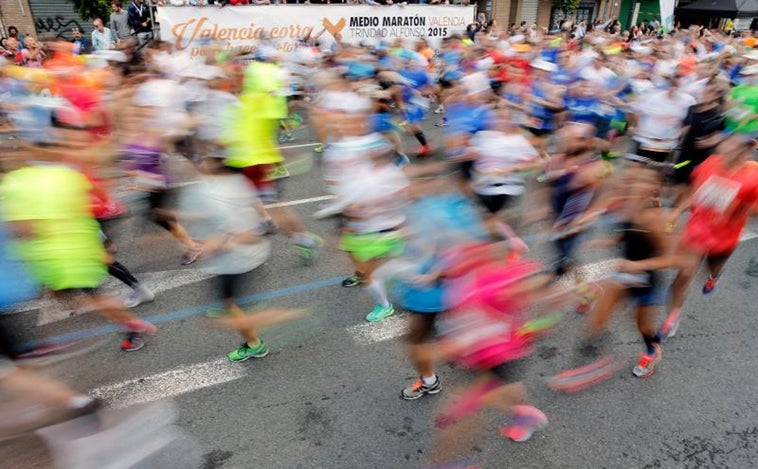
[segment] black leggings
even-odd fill
[[[125,266],[118,262],[116,260],[108,266],[108,274],[116,278],[131,288],[133,288],[140,283],[138,281]]]

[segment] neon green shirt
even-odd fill
[[[31,273],[39,283],[55,291],[74,288],[97,288],[107,275],[104,247],[99,237],[99,226],[92,213],[90,195],[91,185],[84,175],[73,169],[62,165],[35,165],[22,168],[8,173],[0,185],[0,191],[3,195],[7,222],[30,222],[34,233],[31,237],[17,242],[19,255],[27,263]]]

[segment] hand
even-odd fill
[[[144,27],[147,27],[148,23],[147,21],[144,22],[140,24]]]
[[[639,262],[626,260],[618,260],[617,270],[620,272],[631,273],[635,273],[644,272],[645,270],[640,264]]]

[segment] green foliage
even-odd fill
[[[85,20],[92,20],[96,18],[100,18],[107,22],[110,14],[110,0],[66,0],[72,4],[74,10]]]
[[[577,10],[580,4],[580,0],[553,0],[554,6],[559,9],[561,9],[564,13],[568,14],[572,13]]]

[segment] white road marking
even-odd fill
[[[171,370],[153,375],[95,388],[88,393],[93,397],[103,399],[112,408],[122,408],[137,404],[150,402],[237,380],[246,376],[245,367],[237,363],[231,363],[225,358],[208,362],[179,367]]]
[[[360,345],[368,345],[393,339],[402,335],[408,331],[408,317],[405,315],[396,315],[388,318],[378,323],[366,323],[348,327],[347,331],[352,337],[355,342]]]
[[[271,204],[265,206],[265,208],[272,208],[285,207],[306,204],[315,202],[331,200],[336,197],[332,195],[325,195],[321,196],[315,197],[284,202],[275,203]]]
[[[282,149],[292,149],[296,148],[313,147],[319,145],[318,141],[317,143],[300,144],[296,145],[280,146],[277,148]]]
[[[152,272],[136,275],[140,282],[156,295],[163,292],[212,278],[214,276],[194,269],[186,269],[182,270],[175,270]],[[77,314],[72,310],[62,308],[59,302],[51,298],[42,298],[19,305],[9,313],[21,313],[39,309],[40,313],[37,320],[37,325],[43,325],[62,320]],[[103,286],[104,291],[122,296],[127,295],[131,290],[124,284],[112,277],[108,277]]]
[[[750,230],[746,229],[742,232],[740,239],[740,242],[748,241],[749,240],[758,237],[758,233],[756,233]]]

